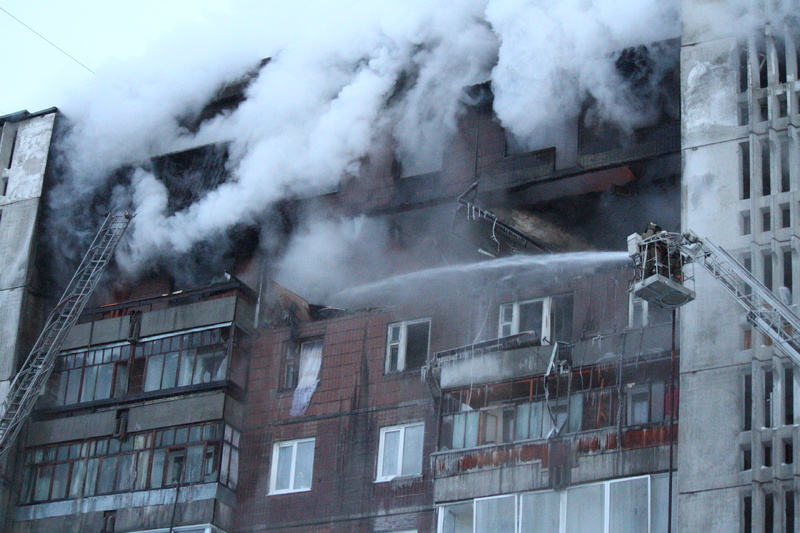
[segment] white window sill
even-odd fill
[[[271,491],[267,494],[268,496],[288,494],[307,492],[311,492],[311,488],[306,488],[302,489],[291,489],[276,491]]]
[[[395,481],[393,482],[414,481],[422,478],[422,474],[415,474],[413,475],[399,476],[395,476],[376,479],[373,483],[385,483]]]

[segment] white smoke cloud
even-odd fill
[[[312,194],[335,186],[345,177],[357,176],[363,159],[388,137],[397,143],[396,150],[408,170],[424,171],[440,166],[444,142],[455,130],[463,87],[491,80],[498,120],[526,145],[545,145],[553,124],[578,114],[585,94],[592,94],[607,117],[630,127],[642,121],[625,108],[611,54],[625,47],[679,36],[677,0],[564,0],[557,2],[540,0],[392,1],[352,0],[346,4],[320,1],[291,3],[233,2],[230,15],[220,15],[214,27],[190,26],[163,41],[147,56],[102,74],[95,85],[61,108],[74,125],[62,144],[70,181],[56,194],[55,205],[67,206],[99,189],[116,167],[142,164],[152,156],[213,142],[230,141],[230,180],[183,211],[168,216],[164,186],[143,169],[133,173],[129,188],[136,212],[127,252],[120,257],[123,268],[133,272],[172,252],[179,253],[242,222],[254,221],[273,203],[288,196]],[[247,90],[246,99],[236,110],[216,117],[194,134],[181,127],[181,118],[196,114],[221,84],[244,74],[266,56],[272,58]]]
[[[550,130],[563,124],[564,118],[577,117],[587,94],[591,94],[598,102],[606,118],[626,128],[641,126],[642,119],[624,101],[625,95],[619,75],[615,73],[612,55],[625,48],[679,36],[678,3],[659,0],[640,0],[634,1],[612,0],[589,2],[582,0],[564,0],[557,2],[531,2],[523,0],[493,0],[486,9],[487,18],[500,39],[499,59],[492,73],[492,80],[495,93],[494,109],[502,123],[530,148],[546,148]]]
[[[388,244],[386,227],[379,220],[363,217],[336,221],[326,220],[312,222],[297,232],[277,267],[276,282],[294,290],[302,289],[302,296],[313,302],[325,302],[330,295],[349,287],[361,285],[391,274],[385,259]]]

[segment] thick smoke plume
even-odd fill
[[[654,121],[657,111],[625,82],[615,64],[621,50],[638,45],[649,46],[656,70],[662,58],[652,43],[679,36],[678,2],[659,0],[546,0],[384,1],[361,0],[343,3],[323,2],[233,4],[230,16],[217,20],[214,27],[194,27],[168,38],[142,59],[100,74],[96,83],[61,108],[69,122],[60,142],[62,179],[52,196],[52,221],[63,244],[73,247],[75,228],[86,233],[96,225],[96,212],[131,204],[136,214],[126,247],[117,259],[122,269],[134,275],[159,263],[168,263],[204,241],[223,238],[229,230],[243,224],[262,224],[271,207],[283,199],[308,196],[333,189],[342,179],[357,178],[363,161],[381,144],[390,141],[404,168],[415,174],[440,166],[444,140],[455,131],[457,118],[467,104],[463,88],[489,81],[493,90],[495,116],[523,148],[532,149],[554,145],[553,129],[580,115],[584,102],[591,98],[598,120],[612,121],[625,131]],[[166,188],[151,170],[150,157],[218,142],[228,142],[228,181],[179,212],[169,212]],[[239,107],[203,122],[197,130],[187,127],[222,85],[257,69],[260,59],[271,59],[256,75]],[[368,231],[361,221],[305,225],[282,263],[288,270],[305,261],[303,242],[329,243],[332,235]],[[314,263],[325,269],[332,258],[323,255]],[[104,199],[101,207],[85,208],[100,195]]]

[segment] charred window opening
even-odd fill
[[[221,86],[210,101],[203,108],[197,116],[184,118],[182,122],[190,132],[195,133],[199,130],[202,123],[224,113],[236,109],[245,99],[245,92],[248,87],[258,75],[262,68],[270,62],[271,58],[265,58],[260,61],[259,65],[248,72],[240,78],[232,81]]]
[[[201,198],[227,180],[229,175],[226,165],[228,157],[228,144],[211,144],[180,152],[159,156],[152,160],[153,171],[155,175],[167,188],[169,192],[168,207],[169,215],[184,209]]]
[[[430,325],[430,318],[389,324],[387,335],[387,344],[384,370],[386,374],[422,367],[427,360],[429,349]]]
[[[655,63],[648,48],[642,44],[638,46],[627,48],[621,51],[615,62],[616,70],[629,85],[634,93],[640,96],[646,96],[649,92],[649,86],[655,70]]]

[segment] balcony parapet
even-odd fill
[[[440,451],[431,455],[432,471],[435,479],[451,477],[479,470],[501,468],[523,464],[540,463],[542,468],[549,469],[554,447],[562,448],[566,444],[572,456],[584,456],[662,446],[668,446],[670,442],[670,423],[664,423],[625,427],[621,428],[613,427],[577,433],[553,439],[542,439],[492,445],[486,445],[474,448]],[[674,423],[672,435],[677,442],[678,424]]]

